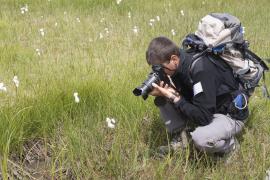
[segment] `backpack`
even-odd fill
[[[258,85],[261,78],[263,78],[263,92],[265,97],[270,98],[267,88],[265,84],[265,71],[268,71],[269,69],[265,62],[262,59],[249,49],[249,42],[244,39],[244,27],[241,26],[241,22],[236,17],[226,13],[211,13],[202,18],[199,23],[198,28],[195,33],[187,35],[182,42],[182,48],[186,50],[195,52],[193,59],[192,67],[200,57],[207,55],[211,58],[208,58],[214,63],[215,59],[213,57],[218,55],[227,64],[231,67],[234,76],[240,84],[242,89],[248,97],[251,96],[255,89]]]

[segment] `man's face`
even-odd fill
[[[166,62],[161,64],[165,73],[170,76],[172,76],[174,74],[178,67],[179,63],[180,60],[178,56],[174,55],[172,55],[170,60]]]

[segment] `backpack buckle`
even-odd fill
[[[247,89],[251,89],[252,87],[250,83],[244,83],[244,88]]]

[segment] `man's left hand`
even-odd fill
[[[160,94],[161,94],[167,98],[171,101],[175,103],[179,101],[181,97],[173,88],[169,87],[169,85],[167,84],[163,87],[158,85],[154,83],[152,83],[152,86],[160,92]],[[160,85],[164,83],[162,82],[161,82]]]

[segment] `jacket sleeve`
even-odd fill
[[[214,114],[216,110],[216,90],[215,77],[213,73],[211,73],[211,69],[207,68],[209,69],[201,70],[197,71],[192,74],[193,84],[193,97],[192,102],[190,102],[186,101],[183,96],[175,105],[182,113],[186,115],[189,120],[191,120],[196,123],[202,125],[206,125],[210,123]]]

